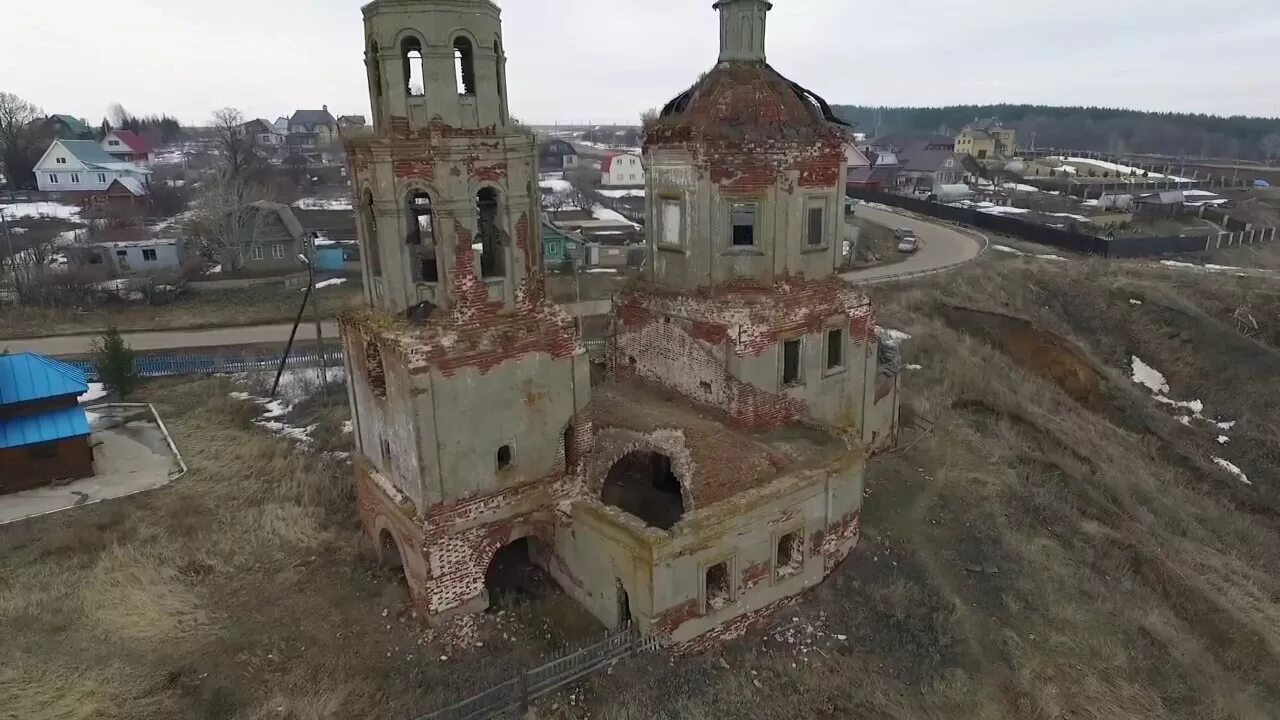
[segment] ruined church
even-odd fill
[[[718,0],[720,57],[712,69],[665,105],[644,136],[647,183],[646,261],[639,277],[613,300],[612,327],[603,356],[589,357],[570,318],[545,292],[535,138],[510,120],[500,10],[489,0],[375,0],[363,8],[372,128],[343,137],[356,199],[366,306],[341,319],[356,447],[356,481],[360,520],[385,560],[403,568],[417,612],[432,624],[488,608],[487,572],[500,550],[520,542],[563,590],[610,628],[629,623],[675,647],[695,649],[739,634],[829,575],[858,543],[866,458],[897,441],[898,379],[881,361],[871,302],[839,275],[844,227],[845,154],[851,135],[820,97],[778,73],[765,60],[768,0]]]

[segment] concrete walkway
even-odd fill
[[[900,262],[845,273],[841,276],[855,284],[877,283],[898,280],[917,275],[945,270],[968,262],[978,257],[986,248],[986,244],[978,235],[964,232],[954,227],[884,209],[870,207],[860,203],[855,210],[855,215],[872,222],[891,228],[909,228],[915,231],[921,243],[920,249]]]
[[[155,423],[149,410],[123,409],[104,409],[96,413],[91,413],[95,476],[63,485],[38,488],[0,497],[0,525],[158,488],[168,484],[182,469],[169,447],[164,433]]]

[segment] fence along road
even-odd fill
[[[986,248],[986,241],[980,235],[911,215],[894,212],[889,209],[868,207],[865,203],[858,205],[855,212],[858,216],[890,228],[906,227],[914,230],[921,241],[920,250],[898,263],[845,273],[843,277],[856,285],[884,282],[946,270],[977,258]],[[226,349],[254,345],[283,345],[287,342],[292,324],[280,324],[202,329],[153,331],[126,331],[121,334],[134,350],[142,353],[179,349],[216,348]],[[99,335],[90,333],[36,338],[0,339],[0,351],[31,352],[57,357],[89,355]],[[565,309],[576,317],[608,314],[612,303],[606,299],[566,304]],[[299,328],[298,343],[314,343],[314,333],[309,324]],[[337,323],[330,321],[323,324],[326,341],[335,341],[338,336]]]

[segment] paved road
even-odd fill
[[[953,227],[883,209],[869,207],[860,203],[855,210],[855,215],[875,223],[892,228],[913,228],[922,243],[918,251],[901,262],[845,273],[843,277],[853,283],[866,283],[885,282],[920,273],[945,269],[976,259],[985,250],[985,243],[977,237]]]
[[[150,352],[179,349],[224,348],[260,345],[265,346],[282,346],[287,342],[292,323],[209,329],[155,331],[126,331],[121,334],[135,351]],[[0,339],[0,352],[33,352],[53,356],[85,355],[92,352],[92,344],[99,336],[90,334],[23,339]],[[607,314],[611,306],[610,300],[598,300],[566,305],[566,309],[573,314],[581,316]],[[296,342],[304,348],[313,346],[315,337],[314,324],[308,321],[300,326]],[[326,339],[331,341],[338,337],[337,322],[329,321],[323,324],[323,332]]]
[[[871,221],[893,228],[906,227],[914,229],[921,241],[920,251],[898,263],[847,273],[842,276],[851,282],[864,284],[890,281],[924,272],[943,269],[972,260],[984,251],[984,243],[975,236],[964,233],[953,227],[881,209],[858,205],[856,214]],[[282,346],[287,342],[291,323],[268,325],[197,330],[141,331],[123,333],[125,339],[136,351],[145,352],[180,349],[223,348],[259,345]],[[89,355],[96,335],[70,335],[28,339],[0,340],[0,351],[33,352],[54,356]],[[572,314],[582,317],[609,313],[610,300],[582,301],[566,307]],[[298,343],[314,343],[314,325],[305,322],[299,330]],[[337,338],[337,324],[331,321],[324,324],[324,336],[329,339]]]

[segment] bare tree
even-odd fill
[[[266,214],[253,203],[271,199],[269,190],[260,183],[224,172],[205,182],[195,201],[191,219],[187,226],[188,232],[199,240],[223,265],[227,272],[236,272],[244,267],[245,253],[266,221]]]
[[[541,208],[544,212],[553,214],[559,212],[564,208],[567,201],[566,196],[554,190],[547,192],[542,192],[540,196],[540,202]]]
[[[245,118],[239,110],[231,107],[225,107],[214,112],[212,128],[221,162],[221,172],[232,177],[246,177],[259,163],[260,159],[256,151],[256,134],[245,128]]]
[[[659,113],[657,108],[651,108],[645,111],[640,114],[641,133],[647,134],[657,122],[659,118]]]
[[[1273,162],[1276,158],[1280,157],[1280,134],[1271,133],[1265,136],[1261,140],[1260,145],[1266,157],[1268,163]]]
[[[31,184],[37,159],[36,134],[32,128],[32,124],[44,115],[38,107],[14,94],[0,91],[0,162],[11,187]]]

